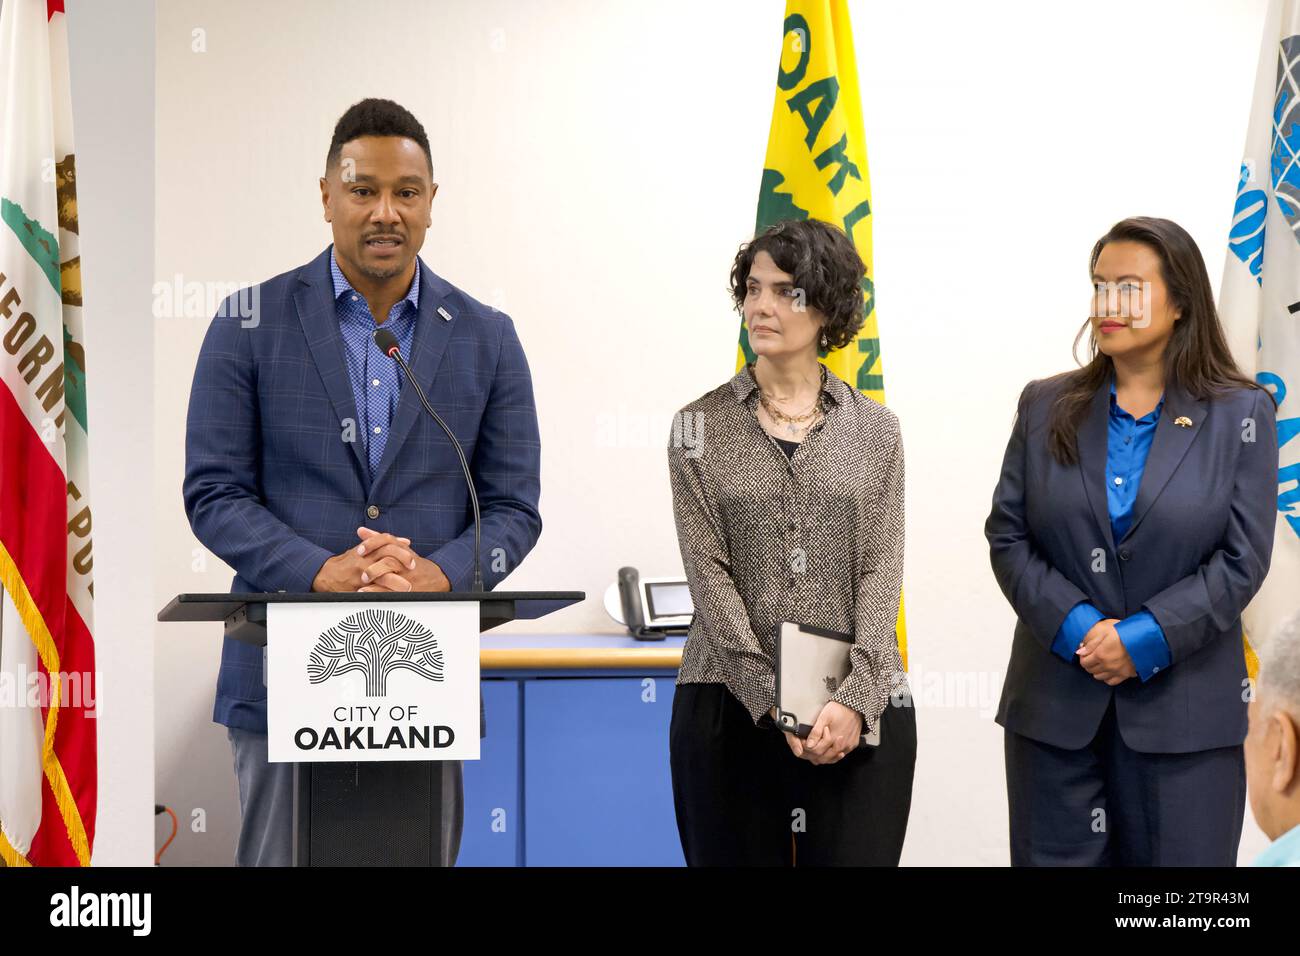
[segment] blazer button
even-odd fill
[[[368,518],[373,519],[379,518],[380,510],[377,506],[372,504],[368,506],[366,513]]]
[[[1124,549],[1119,552],[1120,559],[1125,561],[1129,560],[1131,556],[1131,552],[1127,549]]]

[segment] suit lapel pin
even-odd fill
[[[1191,428],[1193,424],[1192,420],[1186,416],[1179,416],[1174,423],[1177,426],[1185,428]]]
[[[440,305],[436,310],[439,315],[446,321],[451,321],[452,317],[450,313],[442,307]]]

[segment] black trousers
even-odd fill
[[[1091,744],[1078,750],[1065,750],[1009,732],[1004,735],[1012,865],[1135,866],[1235,866],[1243,824],[1246,794],[1243,748],[1239,746],[1188,753],[1169,754],[1136,752],[1126,745],[1117,726],[1113,700]]]
[[[679,684],[675,690],[670,733],[670,758],[676,819],[686,861],[689,866],[898,865],[910,810],[916,747],[915,715],[912,707],[887,706],[881,721],[881,744],[876,747],[859,746],[838,763],[818,766],[793,755],[781,731],[766,716],[759,727],[723,683]]]

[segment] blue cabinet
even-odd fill
[[[669,761],[668,736],[674,685],[672,677],[543,679],[524,682],[525,788],[527,799],[524,859],[528,865],[551,866],[670,866],[684,863],[674,817]]]
[[[522,820],[520,761],[521,682],[515,680],[483,679],[481,683],[488,734],[481,741],[481,760],[464,762],[465,819],[461,845],[457,866],[517,866],[522,848]]]
[[[465,825],[458,866],[679,866],[684,863],[675,822],[669,764],[668,738],[675,674],[661,671],[651,674],[588,671],[580,676],[519,672],[482,679],[488,734],[483,741],[481,761],[465,763]]]

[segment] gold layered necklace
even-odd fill
[[[820,381],[817,396],[810,408],[803,413],[792,415],[781,410],[758,383],[753,364],[746,365],[751,378],[758,389],[762,407],[766,410],[770,418],[779,426],[785,426],[791,437],[797,437],[801,430],[809,430],[824,410],[823,391],[826,373],[825,366],[820,366]]]

